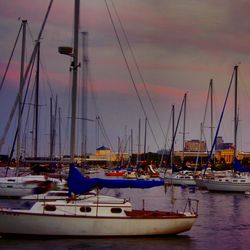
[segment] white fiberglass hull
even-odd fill
[[[208,180],[205,182],[206,188],[210,191],[215,191],[232,192],[243,192],[250,191],[250,182],[246,183],[242,183],[224,182],[220,182],[217,180]]]
[[[69,236],[73,237],[96,236],[134,236],[157,235],[178,234],[190,230],[196,218],[196,215],[186,217],[160,218],[145,218],[147,219],[126,217],[121,218],[103,217],[94,217],[72,216],[48,215],[40,214],[40,215],[15,212],[6,212],[0,211],[0,234],[6,235],[13,234],[23,235],[56,236]]]
[[[38,187],[38,184],[47,180],[45,176],[41,175],[27,175],[29,176],[17,177],[4,177],[0,178],[0,197],[20,197],[33,194],[34,193],[34,189]],[[64,185],[65,181],[60,181],[56,179],[52,178],[47,179],[50,180],[55,184],[57,188],[61,189]]]
[[[26,185],[22,183],[15,183],[11,184],[5,183],[0,183],[0,196],[3,197],[19,197],[32,194],[35,187],[36,189],[37,185],[33,184],[28,184]]]

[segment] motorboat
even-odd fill
[[[188,171],[184,170],[184,171],[171,174],[166,175],[164,178],[166,184],[173,185],[193,186],[197,185],[196,184],[194,176],[194,173],[192,171]]]

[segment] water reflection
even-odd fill
[[[65,250],[82,249],[130,249],[143,250],[147,249],[151,250],[156,249],[169,249],[174,250],[195,249],[195,241],[193,241],[191,237],[183,235],[184,236],[174,236],[152,237],[117,238],[104,238],[100,239],[96,238],[72,239],[49,239],[45,240],[37,239],[0,239],[0,248],[7,245],[9,249],[38,249],[36,250],[45,249]]]

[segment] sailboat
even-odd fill
[[[190,230],[197,218],[197,208],[192,207],[191,200],[188,200],[187,210],[183,212],[177,212],[138,210],[134,210],[131,203],[128,200],[109,196],[101,195],[98,192],[101,188],[148,188],[160,186],[164,186],[164,181],[152,180],[148,181],[140,180],[112,180],[96,178],[85,178],[71,163],[68,180],[69,194],[72,196],[68,199],[61,199],[46,201],[38,201],[29,209],[12,209],[0,208],[0,235],[18,235],[75,237],[94,236],[98,237],[123,236],[138,236],[178,234]],[[77,195],[87,193],[83,198],[73,198]],[[96,193],[88,193],[95,188],[98,189]]]
[[[200,151],[200,147],[204,133],[204,128],[207,110],[208,106],[208,101],[210,96],[210,111],[211,109],[210,123],[211,135],[210,133],[211,143],[212,146],[213,142],[213,100],[213,79],[211,79],[209,85],[208,93],[206,103],[204,116],[201,125],[200,141],[198,154],[196,158],[196,167],[198,166]],[[206,170],[206,176],[202,176],[204,175],[202,173],[195,176],[195,180],[196,186],[200,189],[206,189],[205,183],[205,179],[207,178],[214,177],[215,173],[212,172],[211,168],[210,168]],[[207,151],[209,150],[207,149],[206,149]]]
[[[19,177],[17,173],[16,176],[8,176],[0,178],[0,197],[20,197],[26,195],[32,194],[35,190],[39,188],[39,185],[47,183],[51,183],[59,188],[63,188],[65,184],[65,180],[61,180],[56,178],[52,178],[44,175],[32,175],[20,176]],[[19,92],[17,97],[16,102],[13,108],[17,107],[17,102],[19,102],[18,123],[16,135],[15,140],[17,139],[17,161],[16,172],[18,173],[20,162],[20,148],[21,118],[23,106],[22,94],[25,82],[29,73],[30,73],[31,66],[34,62],[36,55],[39,57],[39,53],[40,41],[42,35],[43,29],[47,19],[52,3],[52,0],[49,6],[47,12],[37,39],[35,45],[31,58],[25,73],[24,72],[24,62],[26,34],[26,27],[27,21],[25,20],[22,21],[22,25],[20,29],[22,28],[23,33],[22,38],[22,55],[21,62],[20,85]],[[5,129],[3,138],[1,139],[0,144],[2,146],[5,137],[5,133],[8,129],[8,125],[11,120],[9,120]],[[39,66],[39,60],[37,60],[38,64]],[[36,71],[39,72],[39,70]]]
[[[194,186],[196,185],[194,175],[195,174],[191,171],[185,170],[178,172],[174,173],[172,168],[172,172],[165,175],[164,178],[166,184],[173,185],[190,186]],[[181,112],[182,114],[182,110],[184,107],[184,113],[183,111],[184,116],[183,121],[183,155],[182,157],[184,162],[185,139],[185,133],[186,107],[186,103],[187,93],[185,93],[183,99],[181,107],[177,124],[177,125],[174,132],[173,130],[173,138],[171,149],[171,155],[173,154],[174,144],[175,139],[178,126],[180,118]],[[174,130],[174,118],[173,120],[173,128]],[[173,119],[174,117],[174,112],[173,114]]]
[[[234,101],[235,99],[234,107],[235,105],[234,116],[234,151],[233,170],[231,174],[232,175],[221,177],[217,177],[206,179],[204,179],[204,184],[209,191],[213,191],[234,192],[249,192],[250,190],[250,176],[246,173],[250,171],[249,170],[241,166],[240,162],[237,158],[237,138],[238,118],[239,120],[238,113],[237,103],[238,73],[238,67],[237,64],[234,68],[233,74],[235,81],[235,96]],[[218,127],[216,133],[216,134],[213,145],[214,147],[216,139],[216,138],[218,134],[219,126]],[[228,90],[228,94],[229,92],[232,81],[232,79]],[[225,100],[223,111],[224,110],[226,102]],[[213,149],[213,146],[211,152],[210,154],[212,153]],[[222,119],[222,115],[221,117],[220,121]]]
[[[235,172],[230,175],[221,177],[217,177],[208,179],[206,179],[204,183],[206,187],[209,191],[214,191],[233,192],[244,192],[246,193],[250,191],[250,182],[249,169],[245,169],[241,166],[240,161],[236,158],[235,158],[233,163]]]

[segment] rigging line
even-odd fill
[[[60,124],[62,125],[60,126],[64,128],[64,132],[63,132],[66,137],[64,135],[63,142],[63,152],[68,152],[69,150],[69,142],[65,139],[69,137],[68,136],[70,129],[70,120],[71,119],[66,119],[66,123],[65,121],[64,124]],[[70,100],[70,96],[71,94],[70,87],[69,89],[68,87],[64,89],[63,100]],[[65,107],[65,113],[67,113],[67,117],[69,118],[70,116],[70,102],[67,102],[66,105],[68,107]],[[68,74],[68,86],[70,86],[70,84],[72,81],[72,74]]]
[[[11,54],[9,60],[7,64],[7,66],[5,70],[4,75],[1,82],[0,87],[0,91],[1,91],[6,77],[10,64],[11,61],[17,44],[17,42],[19,38],[20,33],[23,27],[23,23],[21,23],[21,25],[19,29],[18,34],[15,41]]]
[[[107,0],[105,0],[106,7],[108,11],[111,22],[114,29],[115,34],[120,48],[126,65],[128,71],[132,82],[141,106],[143,112],[145,116],[146,117],[148,118],[146,111],[143,105],[142,101],[140,97],[139,92],[136,86],[132,73],[127,60],[126,56],[122,47],[120,39],[115,26],[110,10],[107,3]],[[157,142],[156,138],[154,134],[150,123],[148,119],[148,124],[152,135],[156,145],[159,150],[159,146]]]
[[[46,82],[48,86],[50,92],[50,96],[51,95],[54,102],[55,102],[55,98],[56,99],[52,89],[52,85],[50,80],[49,77],[47,69],[44,63],[43,64],[43,60],[41,57],[40,62],[41,69],[46,79]]]
[[[123,139],[122,137],[121,142],[118,148],[120,149],[118,151],[122,153],[120,154],[124,154],[126,149],[128,145],[129,139],[129,137],[125,138],[124,137],[123,135]]]
[[[206,101],[205,110],[202,121],[201,126],[201,141],[203,137],[204,138],[205,142],[207,141],[204,129],[206,120],[208,107],[208,103],[210,95],[212,95],[211,88],[209,84],[207,95]],[[200,152],[201,142],[200,140],[199,145],[199,151],[197,152]],[[206,149],[208,153],[208,147],[206,142]],[[198,154],[196,159],[199,158],[199,154]]]
[[[213,144],[210,151],[206,164],[205,169],[203,175],[204,177],[206,172],[206,171],[208,167],[209,162],[211,159],[214,148],[216,144],[216,141],[219,131],[223,116],[224,116],[225,106],[226,108],[227,101],[230,91],[233,80],[234,74],[235,74],[235,70],[233,70],[233,71],[230,82],[227,92],[226,97],[224,101],[223,107],[220,117],[216,132],[214,138]]]
[[[160,128],[163,135],[165,138],[165,135],[160,121],[159,116],[157,112],[154,104],[153,103],[152,99],[150,95],[146,84],[144,80],[144,78],[142,74],[138,63],[137,62],[134,52],[130,43],[126,32],[119,16],[116,8],[114,4],[113,0],[110,0],[112,4],[116,15],[121,27],[123,33],[127,43],[129,49],[135,64],[137,70],[140,78],[142,82],[148,98],[153,109]]]
[[[100,119],[100,124],[103,136],[105,137],[105,139],[111,148],[113,152],[114,150],[113,146],[111,142],[112,141],[110,141],[104,126],[103,123],[102,119],[101,121]]]
[[[169,161],[171,154],[171,153],[173,150],[174,145],[176,137],[177,131],[178,129],[181,116],[183,107],[184,107],[185,97],[186,94],[185,94],[183,99],[182,102],[178,118],[174,134],[173,139],[171,146],[170,152],[168,156],[167,162],[169,162]],[[166,175],[167,167],[164,172],[164,176]]]
[[[46,83],[48,84],[48,89],[49,87],[50,93],[51,95],[53,100],[55,101],[55,97],[52,90],[52,86],[51,82],[49,78],[47,69],[44,63],[42,62],[45,61],[45,59],[44,61],[41,54],[39,63],[41,67],[41,69],[46,79]],[[27,25],[28,27],[29,34],[34,45],[36,42],[33,36],[30,28],[29,25]]]
[[[28,24],[27,27],[27,28],[33,44],[34,46],[35,44],[36,43],[31,31],[30,27],[29,26]]]
[[[202,122],[202,131],[203,129],[205,124],[206,118],[208,107],[208,103],[210,95],[210,88],[211,88],[209,84],[209,88],[206,100],[205,110]]]
[[[105,139],[109,145],[109,146],[113,151],[113,147],[111,142],[106,132],[106,130],[104,126],[103,120],[104,120],[99,109],[99,107],[97,103],[97,100],[94,89],[93,88],[93,84],[88,84],[87,88],[90,87],[90,92],[92,99],[93,104],[95,113],[96,113],[96,120],[100,122],[98,124],[102,123],[101,124],[102,128],[102,134],[105,138]],[[89,64],[88,65],[87,83],[88,81],[89,83],[93,82],[93,78]],[[97,146],[99,143],[96,142]],[[98,138],[97,141],[99,141]]]
[[[97,104],[97,102],[96,98],[97,100],[93,86],[93,84],[89,84],[90,88],[90,92],[92,99],[92,100],[96,114],[96,116],[100,116],[101,118],[101,114],[99,108]],[[87,81],[92,82],[93,82],[92,77],[92,75],[90,71],[88,75],[89,80]]]
[[[38,43],[41,38],[42,33],[50,11],[53,1],[54,0],[51,0],[48,8],[46,14],[45,18],[44,18],[42,26],[40,31],[35,45],[28,65],[25,72],[23,79],[23,83],[20,90],[18,91],[22,91],[23,89],[27,78],[33,61],[35,59],[38,48]],[[5,141],[5,137],[8,132],[9,128],[11,123],[16,109],[19,101],[19,92],[17,95],[13,106],[8,120],[4,130],[4,133],[1,139],[0,140],[0,153],[1,151],[2,145],[3,145]]]
[[[241,84],[244,88],[243,92],[247,98],[248,103],[250,100],[250,96],[248,88],[247,90],[247,85],[241,73],[241,71],[239,71],[238,75],[239,73],[240,83],[243,83]]]
[[[208,103],[210,95],[212,95],[211,88],[210,84],[209,87],[208,92],[206,100],[205,110],[201,126],[201,138],[202,140],[202,136],[206,142],[206,137],[205,135],[204,128],[206,120],[207,113],[208,107]],[[208,153],[208,148],[206,143],[206,149]],[[201,145],[201,140],[200,143]]]
[[[210,95],[210,90],[212,96],[212,92],[211,85],[209,85],[206,101],[205,110],[203,118],[201,125],[201,135],[198,148],[198,153],[196,157],[195,166],[195,172],[199,161],[201,148],[202,138],[204,138],[205,142],[206,142],[206,136],[205,138],[204,128],[206,117],[207,112],[208,108],[208,103]],[[206,149],[207,153],[209,153],[208,150],[207,142],[206,145]]]
[[[16,110],[19,99],[19,93],[18,93],[15,100],[14,105],[13,105],[10,113],[9,118],[5,126],[3,135],[2,136],[0,140],[0,152],[2,147],[2,146],[5,142],[5,139],[7,135],[13,118]],[[32,56],[31,56],[29,64],[26,70],[24,80],[23,79],[24,84],[22,85],[22,89],[24,88],[25,82],[27,78],[27,77],[30,72],[29,72],[31,68],[31,64],[34,63],[36,53],[37,49],[37,46],[35,46]]]
[[[112,151],[114,151],[113,148],[111,141],[110,141],[108,136],[107,135],[105,128],[101,119],[101,117],[97,116],[97,120],[99,121],[98,123],[99,127],[101,130],[101,132],[104,138],[109,145],[109,147],[110,147]]]
[[[165,137],[164,146],[161,156],[161,158],[159,166],[160,168],[162,165],[162,164],[164,156],[164,152],[166,149],[167,145],[167,141],[168,135],[170,128],[172,119],[174,119],[173,117],[173,113],[171,112],[169,121],[167,129],[167,132]]]
[[[22,116],[24,108],[26,97],[27,99],[28,91],[29,87],[32,74],[33,70],[33,67],[35,63],[35,57],[34,59],[31,66],[30,73],[26,89],[24,98],[21,109],[21,116]],[[17,126],[13,142],[11,152],[10,151],[8,166],[10,165],[10,162],[12,158],[14,152],[14,148],[16,143],[19,127]],[[7,167],[5,176],[7,176],[8,171],[9,167]],[[17,172],[17,169],[16,170]]]
[[[27,115],[26,118],[24,126],[24,132],[25,132],[24,134],[27,132],[28,128],[28,124],[29,118],[28,120],[31,111],[30,111],[31,109],[32,104],[33,106],[32,101],[34,95],[35,89],[35,84],[34,84],[31,92],[29,104],[30,103],[31,105],[28,105]],[[22,135],[24,136],[26,135]]]
[[[99,108],[97,104],[95,93],[93,87],[93,85],[92,84],[88,85],[90,86],[90,91],[96,115],[97,122],[98,120],[100,123],[97,124],[99,124],[101,123],[102,127],[102,133],[105,138],[105,139],[109,145],[112,150],[113,150],[113,147],[111,142],[106,132],[106,130],[104,126],[103,121],[104,120],[100,112]],[[88,75],[89,80],[88,81],[92,82],[90,71]],[[96,142],[97,145],[100,143]],[[98,139],[96,140],[99,141]],[[98,135],[96,136],[98,137]]]

